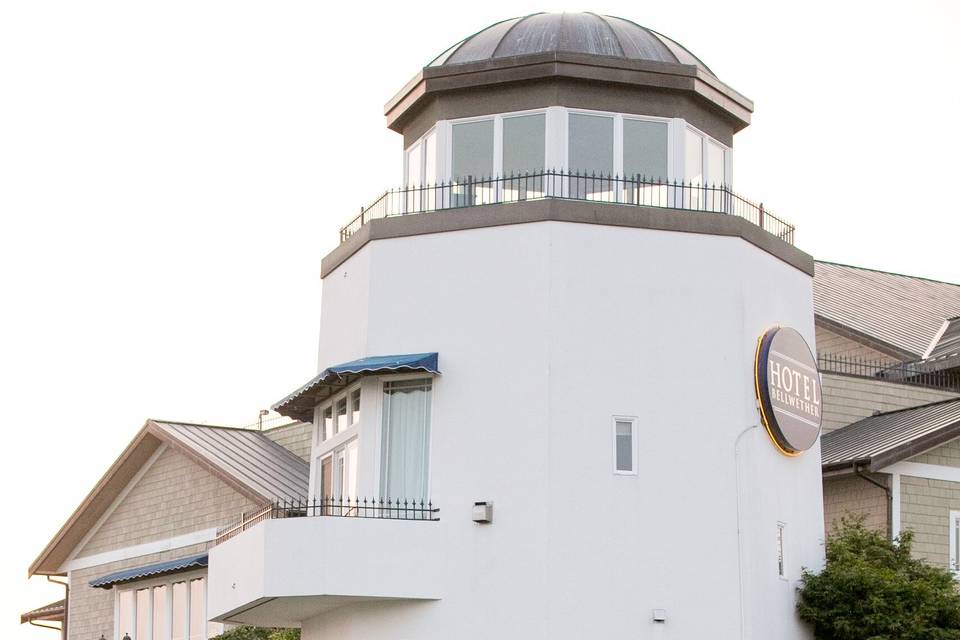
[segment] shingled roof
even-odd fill
[[[920,359],[940,332],[946,319],[960,316],[960,285],[915,277],[826,262],[817,261],[815,265],[814,290],[814,303],[816,316],[830,326],[838,326],[882,344],[890,353],[906,360]]]
[[[874,415],[824,435],[820,441],[823,470],[833,470],[847,468],[863,468],[870,471],[875,471],[943,444],[960,436],[960,398]]]
[[[278,498],[295,498],[307,495],[309,472],[309,464],[259,431],[148,419],[135,437],[29,568],[28,574],[57,574],[70,553],[88,531],[106,511],[142,467],[159,448],[166,445],[187,457],[254,502],[270,502]]]

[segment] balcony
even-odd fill
[[[742,218],[788,243],[793,245],[795,227],[766,210],[762,203],[757,204],[734,192],[726,185],[719,186],[646,179],[642,177],[624,178],[549,171],[514,176],[464,180],[436,185],[404,187],[385,192],[340,231],[340,239],[343,243],[371,220],[396,216],[437,212],[449,209],[548,199],[557,199],[670,209],[696,213],[724,214]]]
[[[440,589],[442,557],[434,551],[440,548],[438,509],[427,503],[327,499],[319,501],[304,500],[272,504],[242,517],[239,522],[221,530],[209,555],[208,614],[212,621],[268,626],[296,626],[302,621],[337,607],[374,600],[435,600],[441,597]]]
[[[960,393],[960,374],[955,370],[937,370],[933,361],[902,362],[894,360],[877,360],[839,354],[818,353],[818,367],[822,373],[834,373],[847,376],[878,380],[956,393]]]

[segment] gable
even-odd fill
[[[215,475],[172,447],[164,447],[141,476],[135,478],[97,524],[74,556],[84,557],[217,527],[235,519],[240,512],[255,507],[254,503]]]

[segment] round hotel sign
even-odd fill
[[[813,446],[819,435],[822,421],[821,384],[817,363],[807,343],[796,330],[786,327],[769,329],[759,338],[755,363],[755,385],[763,424],[774,443],[782,453],[792,456],[798,455]]]

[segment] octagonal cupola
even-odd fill
[[[672,183],[725,188],[732,183],[732,143],[734,133],[749,124],[752,102],[720,81],[705,63],[675,40],[623,18],[586,13],[542,13],[500,21],[451,46],[420,71],[386,106],[388,126],[404,135],[404,179],[407,186],[447,183],[474,183],[548,172],[589,177],[588,181],[563,182],[589,199],[594,193],[612,194],[624,179],[636,181],[643,187]],[[544,190],[542,179],[523,188],[538,194]],[[603,184],[596,177],[618,181]]]

